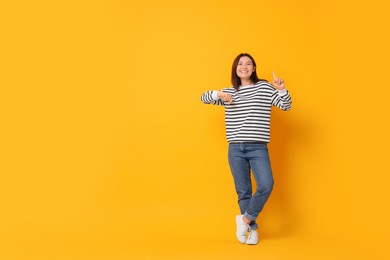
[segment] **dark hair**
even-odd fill
[[[256,72],[257,67],[256,63],[254,59],[250,54],[246,53],[242,53],[238,55],[233,62],[231,78],[231,80],[233,87],[238,91],[241,84],[241,80],[238,76],[236,72],[237,68],[240,58],[244,57],[245,56],[251,59],[252,62],[255,69],[252,73],[250,77],[250,79],[253,83],[257,83],[259,81],[267,81],[263,79],[259,79]]]

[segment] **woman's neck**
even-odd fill
[[[245,86],[253,84],[251,83],[253,82],[249,79],[241,79],[241,86]]]

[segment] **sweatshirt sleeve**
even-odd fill
[[[220,105],[224,105],[224,104],[223,100],[217,97],[218,91],[214,90],[209,90],[211,91],[207,91],[201,95],[201,101],[206,104]]]
[[[276,106],[277,107],[282,110],[287,111],[291,109],[292,104],[292,100],[290,95],[287,89],[279,90],[274,89],[274,91],[271,98],[272,105]]]

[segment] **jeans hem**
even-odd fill
[[[251,215],[246,212],[245,211],[244,216],[251,221],[256,221],[257,217],[255,217]]]
[[[258,225],[256,224],[252,225],[250,225],[250,229],[253,230],[257,230],[258,229]]]

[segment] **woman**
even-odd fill
[[[258,227],[256,220],[268,199],[273,187],[273,180],[267,145],[270,140],[270,127],[271,107],[275,106],[286,111],[291,109],[291,97],[285,87],[284,80],[276,77],[273,73],[274,78],[273,85],[266,81],[258,78],[256,71],[256,63],[252,56],[246,53],[242,53],[236,57],[233,63],[231,80],[233,86],[220,91],[212,90],[205,92],[201,97],[201,101],[207,104],[223,105],[225,109],[226,136],[229,143],[228,154],[228,160],[233,177],[238,199],[241,215],[236,216],[236,235],[240,243],[254,245],[258,243]],[[256,182],[256,190],[253,196],[250,174],[251,170]],[[250,232],[247,238],[245,232]]]

